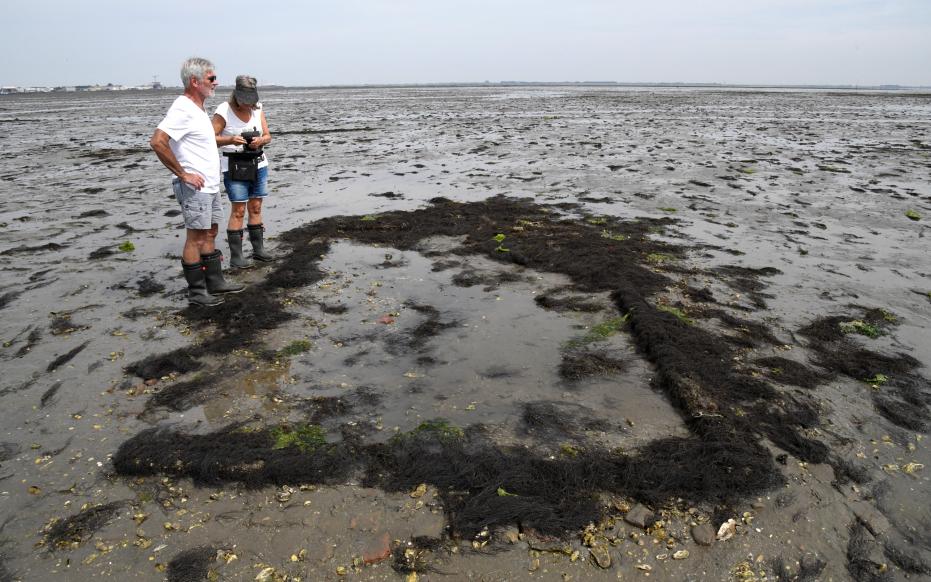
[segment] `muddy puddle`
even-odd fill
[[[249,288],[210,313],[187,309],[178,264],[182,232],[164,173],[145,143],[173,97],[172,93],[5,95],[0,120],[24,155],[0,160],[0,175],[17,196],[6,198],[0,234],[2,367],[0,393],[0,579],[279,580],[919,580],[931,577],[931,521],[929,485],[931,270],[927,258],[931,97],[905,93],[780,92],[525,87],[268,91],[273,194],[266,207],[266,226],[280,261],[232,275]],[[101,119],[101,133],[80,130],[88,118]]]

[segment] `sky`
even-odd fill
[[[262,84],[301,86],[502,81],[594,81],[812,85],[931,85],[931,0],[304,0],[223,1],[159,0],[140,2],[133,0],[10,0],[4,9],[4,56],[0,65],[0,85],[45,86],[105,83],[136,85],[158,80],[165,85],[178,86],[180,63],[189,56],[202,56],[214,61],[221,84],[230,85],[237,74],[249,73]]]

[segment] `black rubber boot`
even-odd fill
[[[264,248],[264,225],[260,224],[254,225],[249,223],[248,227],[249,237],[253,250],[252,258],[258,261],[270,262],[279,258],[267,252]]]
[[[244,228],[239,230],[227,230],[228,242],[231,254],[230,259],[230,269],[237,269],[252,267],[252,262],[244,258],[242,249]]]
[[[191,304],[207,307],[215,306],[223,303],[223,299],[209,294],[207,290],[205,271],[202,263],[187,264],[182,261],[183,273],[188,285],[188,297]]]
[[[201,255],[201,261],[205,268],[204,268],[207,289],[210,294],[226,294],[239,293],[245,289],[244,285],[227,282],[223,277],[221,261],[222,259],[222,252],[218,249],[212,253],[207,255]]]

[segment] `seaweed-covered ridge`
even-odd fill
[[[291,253],[260,285],[270,314],[259,321],[246,317],[255,307],[229,300],[220,311],[186,313],[193,320],[218,326],[216,338],[187,352],[194,361],[205,353],[222,353],[234,332],[239,346],[257,343],[260,332],[289,317],[276,293],[320,279],[317,262],[331,241],[339,239],[416,251],[425,238],[439,236],[463,238],[453,254],[475,255],[569,277],[578,292],[609,292],[639,352],[655,366],[654,387],[662,391],[682,416],[691,433],[690,437],[659,439],[632,453],[624,454],[589,445],[570,458],[551,459],[518,447],[503,447],[467,428],[462,439],[428,438],[430,430],[384,444],[369,444],[352,439],[310,448],[274,447],[270,431],[243,431],[234,427],[198,437],[170,430],[149,430],[122,444],[114,460],[117,471],[125,475],[170,474],[190,477],[202,483],[234,482],[255,487],[266,484],[343,483],[352,478],[389,490],[401,490],[427,482],[438,487],[453,535],[472,536],[483,528],[516,523],[557,536],[578,529],[599,516],[598,493],[609,492],[656,503],[673,498],[720,503],[737,501],[779,486],[784,480],[773,458],[772,445],[806,462],[831,462],[831,454],[824,444],[811,438],[807,430],[818,425],[819,412],[816,403],[804,394],[779,390],[780,377],[763,378],[755,368],[739,364],[744,347],[655,303],[655,295],[675,285],[651,257],[684,257],[685,249],[650,237],[651,232],[670,223],[669,219],[629,221],[612,218],[589,221],[565,218],[548,207],[499,195],[480,202],[458,203],[438,197],[426,208],[367,216],[340,216],[319,220],[281,235]],[[167,354],[128,368],[143,377],[147,366],[169,366],[178,354]],[[748,278],[773,274],[767,269],[739,272],[746,288]],[[437,314],[424,309],[429,320],[437,323]],[[515,495],[499,496],[499,487]]]

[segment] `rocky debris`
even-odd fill
[[[530,549],[540,552],[546,552],[570,555],[573,551],[572,547],[564,541],[557,539],[542,539],[536,538],[531,540],[527,543]]]
[[[708,523],[704,523],[692,527],[691,533],[694,540],[697,544],[704,546],[710,546],[715,542],[716,533],[713,527]]]
[[[609,549],[605,544],[598,543],[590,548],[590,556],[592,563],[603,569],[607,569],[611,567],[612,563],[612,560]]]
[[[653,512],[641,504],[637,504],[625,515],[624,520],[630,524],[644,529],[651,524],[654,518]]]
[[[363,563],[369,565],[381,562],[391,557],[391,538],[388,532],[383,532],[376,540],[369,544],[362,554]]]
[[[736,533],[736,521],[733,519],[728,519],[726,522],[722,523],[717,532],[717,539],[721,541],[725,541],[733,537]]]
[[[518,528],[513,526],[505,529],[501,534],[502,538],[510,544],[516,544],[520,539],[520,534]]]

